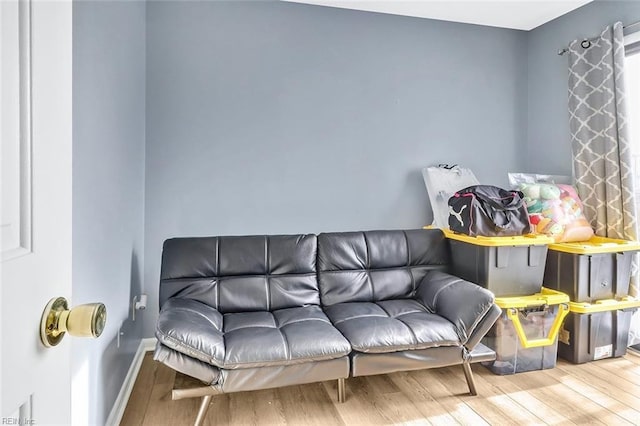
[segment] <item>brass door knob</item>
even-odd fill
[[[93,303],[80,305],[70,310],[68,308],[67,300],[61,297],[51,299],[45,308],[41,319],[40,332],[40,336],[43,343],[46,347],[56,346],[62,339],[67,332],[72,336],[83,337],[91,337],[96,338],[100,336],[104,329],[107,315],[105,305],[101,303]]]

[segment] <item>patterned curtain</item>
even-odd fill
[[[627,122],[623,71],[625,58],[623,30],[622,23],[618,22],[611,27],[606,27],[599,37],[586,41],[573,41],[569,47],[569,107],[574,173],[578,192],[584,204],[584,213],[598,235],[606,237],[637,240],[636,209],[635,205],[632,161]],[[631,282],[631,296],[640,295],[636,279]],[[633,341],[640,336],[640,330],[632,330]],[[634,276],[638,263],[634,262]]]

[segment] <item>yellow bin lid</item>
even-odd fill
[[[553,238],[545,235],[531,234],[527,234],[522,236],[500,237],[485,237],[483,236],[473,237],[463,234],[454,233],[454,232],[448,229],[442,229],[443,232],[448,239],[460,241],[476,245],[493,247],[500,246],[519,246],[546,245],[554,242]]]
[[[570,302],[570,298],[567,294],[554,290],[548,289],[543,287],[540,293],[527,296],[499,297],[495,298],[495,304],[504,309],[507,308],[523,308],[547,305],[553,305],[566,304]]]
[[[593,236],[590,240],[582,242],[560,243],[554,243],[549,245],[549,249],[568,253],[579,254],[592,254],[613,253],[629,251],[640,251],[640,242],[636,241],[609,238],[598,236]]]
[[[593,303],[587,303],[569,302],[569,308],[570,312],[577,313],[590,313],[605,312],[640,307],[640,300],[630,296],[627,296],[620,299],[612,299],[600,300]]]

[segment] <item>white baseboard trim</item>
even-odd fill
[[[154,350],[157,340],[156,338],[146,338],[141,340],[139,346],[135,354],[130,367],[125,378],[119,393],[115,401],[112,409],[106,422],[106,426],[118,426],[121,421],[135,382],[144,358],[145,352]]]
[[[151,338],[147,338],[141,339],[141,345],[143,348],[143,352],[147,352],[149,351],[156,350],[155,349],[157,342],[157,338],[153,337]]]

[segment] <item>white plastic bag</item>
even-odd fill
[[[518,189],[516,188],[519,184],[526,183],[533,184],[538,183],[561,184],[572,184],[570,176],[558,175],[533,174],[529,173],[519,173],[509,172],[508,175],[509,181],[513,189]]]
[[[456,165],[451,166],[444,164],[423,168],[422,172],[432,209],[433,213],[433,221],[432,226],[443,229],[448,229],[449,210],[448,201],[451,196],[457,191],[466,187],[479,184],[479,182],[471,170],[467,168],[460,167]]]

